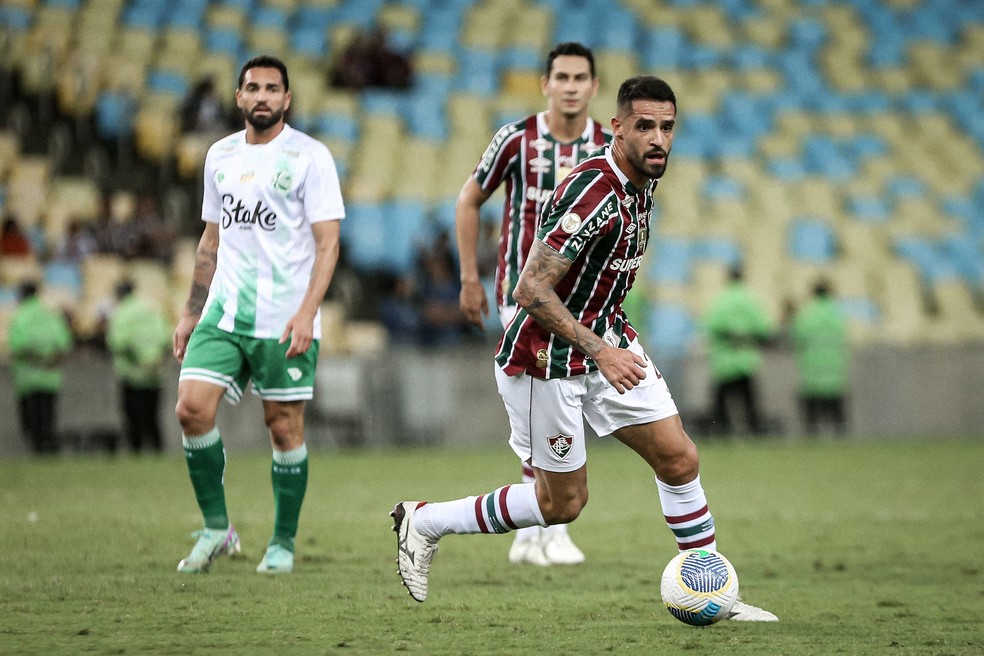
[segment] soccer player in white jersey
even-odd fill
[[[599,436],[611,435],[637,453],[652,468],[662,512],[680,550],[695,548],[716,549],[716,529],[700,479],[697,449],[685,431],[665,380],[643,349],[620,304],[633,283],[649,242],[654,192],[669,160],[677,120],[676,99],[670,86],[657,77],[641,76],[624,81],[618,92],[613,144],[601,155],[582,162],[559,184],[542,216],[540,227],[513,295],[521,308],[500,340],[494,373],[510,420],[512,449],[534,469],[535,483],[507,485],[485,494],[439,503],[403,501],[393,509],[399,573],[412,598],[424,602],[428,593],[430,567],[440,539],[449,534],[496,534],[531,526],[546,526],[575,520],[588,500],[587,459],[583,422],[587,421]],[[776,621],[773,614],[739,600],[728,618],[741,621]]]
[[[504,182],[506,198],[504,204],[494,292],[499,318],[504,329],[519,309],[511,295],[536,235],[537,219],[551,192],[578,163],[598,152],[611,141],[612,133],[588,116],[589,103],[598,90],[593,53],[580,43],[566,42],[555,46],[547,56],[545,71],[541,79],[541,91],[547,99],[547,109],[500,128],[460,192],[456,204],[456,233],[459,253],[461,286],[460,306],[467,320],[482,329],[489,314],[488,300],[480,279],[477,254],[481,207]],[[586,558],[569,536],[566,523],[543,528],[534,526],[518,530],[509,553],[509,562],[541,565],[581,563]],[[533,470],[524,462],[522,466],[522,482],[533,483]]]
[[[215,420],[221,398],[236,404],[251,380],[253,392],[260,397],[273,451],[271,475],[275,504],[273,533],[257,572],[282,573],[293,571],[294,543],[308,476],[308,460],[303,431],[304,402],[312,397],[320,339],[320,308],[338,260],[340,225],[345,211],[334,161],[326,146],[284,123],[291,99],[287,69],[280,60],[266,55],[249,60],[241,71],[235,100],[245,119],[245,129],[212,144],[205,159],[202,218],[206,225],[197,250],[192,288],[173,337],[174,356],[181,363],[176,414],[181,426],[187,466],[204,523],[192,552],[177,565],[180,572],[205,572],[216,557],[240,551],[239,538],[227,512],[224,485],[225,451]]]

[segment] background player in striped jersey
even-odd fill
[[[547,109],[500,128],[473,173],[464,184],[456,203],[456,227],[461,279],[460,306],[467,320],[482,329],[489,314],[488,300],[480,279],[477,251],[480,226],[480,208],[502,184],[506,186],[495,282],[495,300],[503,327],[508,325],[518,308],[512,294],[536,234],[537,219],[551,192],[578,163],[598,152],[611,140],[612,134],[589,116],[588,107],[598,88],[593,55],[590,49],[578,43],[567,42],[556,45],[548,55],[540,89],[547,100]],[[514,563],[526,562],[543,566],[553,564],[576,564],[584,561],[584,554],[573,543],[563,523],[543,529],[534,526],[518,530],[509,553],[509,560]],[[522,482],[533,483],[533,470],[523,462]]]
[[[227,514],[223,481],[226,456],[215,420],[221,397],[237,403],[249,381],[262,402],[273,450],[271,475],[275,502],[274,532],[257,571],[263,573],[291,572],[294,559],[294,540],[308,476],[308,459],[303,433],[304,404],[312,395],[320,338],[320,308],[338,260],[340,225],[345,212],[334,160],[325,146],[283,122],[291,99],[287,69],[279,59],[263,55],[244,64],[235,98],[245,120],[245,129],[214,143],[206,155],[202,217],[206,225],[197,250],[193,284],[173,339],[174,355],[181,364],[176,413],[182,428],[187,465],[205,525],[193,550],[177,567],[182,572],[205,572],[216,557],[239,550],[239,538]]]
[[[443,503],[399,502],[392,512],[398,537],[398,570],[413,599],[423,601],[427,596],[430,565],[441,537],[455,533],[502,533],[527,526],[566,523],[577,518],[588,498],[583,420],[587,420],[598,435],[612,435],[640,455],[653,468],[663,515],[681,550],[699,547],[716,548],[715,527],[700,480],[697,449],[686,433],[665,381],[641,346],[620,305],[633,282],[649,239],[653,192],[668,163],[676,122],[676,99],[670,86],[658,78],[646,76],[627,79],[620,87],[612,125],[615,137],[603,156],[584,161],[560,183],[548,207],[513,295],[522,308],[506,329],[496,357],[496,380],[510,419],[512,448],[535,469],[535,484],[506,485],[490,493]],[[774,614],[738,601],[729,617],[735,621],[775,621]]]

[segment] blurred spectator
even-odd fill
[[[163,447],[159,418],[161,386],[171,348],[171,325],[159,308],[136,295],[131,281],[123,281],[116,288],[117,304],[109,319],[106,338],[107,346],[112,355],[114,369],[120,384],[124,432],[133,452],[140,452],[144,447],[160,453]]]
[[[424,251],[421,255],[421,299],[423,319],[421,344],[431,346],[447,346],[459,343],[463,336],[467,324],[459,303],[460,287],[454,256],[451,250],[447,233],[440,236],[432,248]]]
[[[17,256],[28,256],[32,254],[33,250],[30,242],[17,221],[12,217],[8,217],[3,220],[2,233],[0,236],[0,255]]]
[[[198,82],[184,102],[181,109],[182,132],[189,132],[207,134],[219,133],[224,134],[234,127],[233,118],[223,104],[219,95],[216,90],[214,81],[211,77],[207,77]]]
[[[379,315],[391,341],[395,344],[411,345],[420,343],[422,336],[423,319],[416,295],[414,283],[411,277],[403,275],[392,275],[385,283],[386,290],[379,303]]]
[[[845,319],[836,301],[832,298],[830,285],[826,280],[819,280],[814,288],[814,298],[794,315],[790,334],[795,352],[798,378],[798,389],[801,414],[807,434],[816,435],[822,422],[828,422],[837,434],[846,433],[845,397],[847,386],[848,343]]]
[[[131,193],[126,192],[118,192],[104,199],[103,210],[92,230],[97,246],[97,252],[104,254],[111,254],[123,257],[131,257],[136,250],[139,239],[133,220],[135,213],[136,203]]]
[[[19,304],[11,319],[8,341],[12,359],[12,372],[18,405],[20,423],[32,452],[40,454],[52,454],[60,451],[60,441],[56,432],[56,400],[62,386],[61,362],[72,348],[72,338],[68,324],[60,314],[45,307],[39,299],[37,284],[33,282],[24,282],[19,291]]]
[[[367,31],[357,33],[349,45],[342,53],[330,73],[330,82],[333,87],[357,90],[371,87],[399,89],[405,89],[410,86],[412,78],[411,66],[408,58],[388,45],[386,32],[380,26]]]
[[[731,410],[734,402],[740,402],[748,430],[753,434],[762,434],[764,427],[757,397],[756,377],[762,365],[761,349],[772,337],[773,330],[760,302],[744,283],[743,271],[740,266],[731,269],[729,283],[712,301],[704,319],[709,339],[710,371],[714,386],[712,416],[712,427],[718,434],[730,434],[734,433]]]
[[[78,265],[87,257],[98,250],[98,244],[89,226],[77,220],[71,220],[52,253],[52,259],[56,261]]]
[[[173,252],[173,244],[176,231],[167,223],[158,210],[156,199],[152,195],[146,194],[139,197],[134,215],[132,219],[130,231],[133,237],[129,252],[123,254],[128,257],[152,259],[165,264],[170,263]]]

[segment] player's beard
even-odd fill
[[[648,151],[636,154],[629,158],[630,162],[636,170],[647,178],[652,179],[660,179],[665,172],[668,161],[669,154],[665,153],[662,163],[656,164],[651,164],[646,161]]]
[[[269,114],[259,116],[255,114],[255,108],[251,111],[243,110],[244,117],[247,122],[256,129],[261,130],[265,130],[279,123],[283,118],[284,114],[284,110],[276,111],[271,108],[265,107],[269,110]]]

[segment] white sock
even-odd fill
[[[656,481],[663,514],[667,524],[675,536],[679,550],[698,548],[716,550],[716,537],[713,517],[709,511],[705,494],[698,475],[693,481],[679,486],[671,486],[664,483],[657,478]]]
[[[545,525],[536,499],[535,486],[531,484],[516,484],[504,486],[491,493],[447,502],[428,503],[418,508],[414,515],[414,528],[424,536],[436,539],[449,534],[504,533],[524,527]]]
[[[517,529],[515,533],[515,541],[520,542],[539,540],[544,529],[537,525]],[[535,478],[534,471],[528,463],[522,462],[522,475],[521,479],[523,484],[535,484]]]

